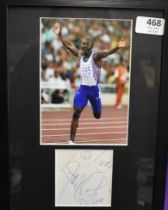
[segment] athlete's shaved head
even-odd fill
[[[82,40],[85,40],[91,43],[93,48],[93,39],[91,37],[87,37]]]
[[[83,38],[81,42],[81,49],[83,53],[83,54],[87,55],[91,53],[93,46],[93,39],[89,37],[85,37],[87,38]]]

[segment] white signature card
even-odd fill
[[[63,150],[56,150],[55,153],[55,206],[111,206],[112,188],[112,180],[113,158],[113,150],[77,150],[79,149],[71,150],[67,150],[61,149]]]

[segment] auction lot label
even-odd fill
[[[165,20],[166,19],[160,18],[149,17],[137,16],[136,21],[135,32],[138,33],[145,34],[158,35],[162,35],[164,34],[164,30]]]

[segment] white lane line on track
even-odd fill
[[[101,120],[127,120],[127,117],[102,117]],[[72,118],[58,119],[51,119],[47,118],[49,119],[43,119],[41,120],[45,122],[50,121],[66,121],[64,120],[68,121],[71,121],[72,119]],[[95,118],[92,117],[90,118],[81,118],[82,121],[92,120]]]
[[[86,140],[77,140],[74,142],[78,144],[79,143],[102,143],[100,144],[108,143],[115,144],[113,143],[118,143],[122,141],[123,142],[124,141],[125,143],[126,139],[127,138],[123,139],[114,139],[110,138],[112,139],[106,139],[102,141],[102,139],[97,139],[99,140],[95,139],[91,139],[89,140],[90,139]],[[57,144],[58,142],[58,144],[63,143],[67,143],[69,142],[65,140],[63,141],[59,142],[61,141],[54,141],[52,142]]]
[[[102,126],[100,127],[91,127],[91,129],[112,129],[123,128],[127,128],[127,126]],[[50,131],[48,130],[52,131],[50,130],[60,131],[58,130],[62,131],[66,131],[71,129],[69,127],[67,128],[58,128],[44,129],[40,129],[43,131]],[[82,127],[80,128],[79,126],[78,130],[86,130],[90,127]]]
[[[76,136],[78,136],[83,135],[81,136],[90,135],[100,135],[104,134],[102,135],[107,134],[126,134],[126,132],[97,132],[95,133],[77,133]],[[53,135],[42,135],[42,137],[52,137],[50,136],[60,137],[69,136],[69,134],[57,134]]]
[[[96,125],[94,124],[109,124],[109,122],[103,122],[101,119],[101,122],[95,122],[97,121],[93,122],[80,122],[80,125],[85,125],[92,124]],[[45,124],[42,124],[42,126],[58,125],[70,125],[70,123],[49,123]],[[110,122],[110,124],[114,124],[127,123],[127,121],[117,121],[113,122],[114,121]]]
[[[103,139],[105,140],[99,139],[92,139],[84,140],[86,139],[79,140],[75,140],[75,143],[79,143],[92,142],[100,142],[104,143],[105,142],[109,142],[114,141],[112,142],[116,141],[116,142],[120,141],[124,141],[127,139],[123,138],[120,138],[116,139]]]
[[[99,139],[87,139],[75,140],[75,143],[80,143],[91,142],[89,143],[96,142],[103,142],[101,143],[110,142],[114,142],[112,143],[120,141],[124,141],[127,139],[125,138],[116,138],[114,139],[103,139],[105,140]],[[66,140],[59,140],[55,141],[55,143],[68,143],[68,141]],[[47,139],[55,140],[54,139],[50,137],[50,138]]]

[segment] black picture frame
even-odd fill
[[[20,138],[27,134],[26,127],[24,126],[29,126],[34,129],[32,133],[28,132],[29,137],[38,138],[38,126],[39,115],[35,113],[38,112],[38,106],[27,111],[30,112],[27,123],[29,123],[21,127],[21,131],[16,125],[24,121],[20,116],[13,121],[11,114],[17,108],[12,109],[12,106],[15,102],[15,95],[22,93],[17,91],[17,87],[13,93],[14,101],[13,103],[9,93],[10,93],[9,84],[11,84],[13,79],[9,73],[9,34],[9,8],[33,8],[38,10],[38,8],[49,9],[57,8],[64,9],[78,9],[76,8],[95,10],[100,9],[105,11],[108,9],[138,11],[159,11],[163,14],[163,18],[166,20],[164,36],[162,38],[162,43],[161,70],[158,89],[159,93],[158,97],[157,130],[155,134],[156,142],[156,148],[153,150],[154,154],[154,167],[152,204],[149,207],[141,208],[145,210],[162,210],[164,207],[164,198],[166,174],[166,165],[168,150],[168,145],[167,141],[168,131],[167,127],[168,121],[168,113],[167,109],[168,105],[168,73],[167,69],[168,63],[168,26],[167,22],[168,18],[168,5],[166,1],[135,1],[101,1],[97,0],[87,1],[80,1],[74,0],[70,2],[66,0],[62,1],[52,0],[30,1],[26,0],[23,2],[20,0],[11,1],[7,0],[0,3],[0,55],[1,77],[1,92],[2,106],[1,110],[3,114],[1,121],[2,128],[1,137],[1,148],[0,150],[3,164],[1,196],[2,200],[1,207],[3,209],[14,209],[11,204],[11,161],[13,160],[20,163],[24,170],[22,177],[23,194],[21,193],[18,197],[14,198],[14,206],[19,204],[18,210],[23,209],[31,210],[34,209],[54,209],[54,150],[64,148],[74,148],[73,146],[67,147],[61,146],[45,147],[38,145],[37,140],[34,145],[31,140],[26,145],[20,146],[19,143],[23,140]],[[126,170],[132,170],[134,159],[133,150],[135,145],[132,144],[128,147],[122,148],[116,147],[92,147],[86,146],[82,148],[87,149],[93,148],[98,149],[114,149],[116,152],[114,159],[114,162],[118,157],[120,161],[117,161],[120,165],[118,173],[125,173]],[[46,194],[40,196],[40,201],[35,197],[40,191],[39,189],[42,182],[44,185],[42,189],[47,188],[48,198],[45,197]],[[131,155],[124,161],[129,162],[129,167],[126,169],[122,167],[122,158],[119,158],[122,153],[126,158],[128,153]],[[47,176],[48,173],[52,174],[49,182],[44,183],[45,177],[39,178],[40,173]],[[28,110],[24,103],[22,103],[17,106],[21,108],[21,112]],[[116,196],[120,195],[119,191],[120,187],[115,185]],[[13,139],[15,139],[15,144],[11,144],[11,129],[12,129]],[[32,98],[38,105],[38,100],[34,94]],[[37,79],[33,79],[32,84],[38,83]],[[133,126],[133,122],[131,123],[132,129],[140,129]],[[136,207],[136,205],[130,205],[129,209]],[[121,184],[125,185],[125,181],[121,180]],[[118,208],[114,204],[111,209]],[[49,201],[47,202],[40,202],[44,199]],[[11,119],[14,127],[11,128]],[[136,112],[131,112],[132,117]],[[36,118],[36,121],[32,121],[34,120],[33,114]],[[135,184],[133,181],[130,188]],[[78,145],[75,149],[81,148]],[[48,183],[51,187],[47,187]],[[98,208],[103,210],[103,207]],[[130,134],[129,138],[132,138]],[[37,88],[38,84],[35,85]]]

